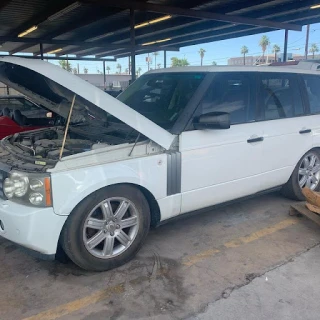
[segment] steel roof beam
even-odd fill
[[[136,36],[136,40],[143,39],[143,42],[148,42],[152,40],[156,34],[164,38],[172,37],[173,39],[171,43],[174,43],[174,39],[178,37],[184,36],[204,33],[208,31],[214,32],[218,30],[228,29],[232,29],[234,25],[223,23],[217,23],[217,25],[213,27],[211,26],[209,21],[198,20],[196,21],[185,23],[167,28],[162,26],[153,26],[151,29],[150,27],[148,32],[140,33],[139,35],[139,30],[137,30],[138,35]],[[276,13],[270,14],[271,11],[265,8],[267,3],[265,1],[257,1],[251,6],[246,8],[246,10],[257,11],[257,9],[264,5],[264,9],[260,14],[262,15],[254,18],[263,19],[275,18],[280,16],[284,16],[289,13],[297,13],[301,11],[309,10],[310,6],[313,2],[309,0],[304,0],[304,8],[295,9],[297,4],[293,3],[288,3],[281,11]],[[241,6],[233,6],[231,12],[228,12],[228,15],[236,15],[243,10],[243,2]],[[85,50],[88,52],[85,54],[95,54],[98,56],[107,53],[106,51],[100,52],[97,50]],[[118,44],[123,43],[128,41],[128,39],[122,38],[121,40],[114,43]],[[274,5],[278,4],[280,0],[275,0],[268,3]],[[69,52],[78,53],[79,49],[71,49],[67,51]],[[182,30],[181,34],[176,32],[178,30]],[[206,23],[206,26],[202,25]],[[176,36],[171,36],[174,34]]]
[[[109,61],[107,62],[113,61],[111,62],[118,61],[114,58],[103,58],[105,59],[99,58],[88,58],[90,57],[82,58],[72,57],[68,57],[68,60],[85,61]],[[44,57],[44,60],[66,60],[66,57]],[[14,57],[18,57],[32,59],[40,59],[40,57],[34,56],[16,55],[14,55]],[[6,57],[10,55],[8,55],[0,55],[0,57]]]
[[[238,24],[242,24],[279,29],[284,29],[297,31],[301,31],[302,27],[298,25],[285,23],[281,23],[268,20],[257,19],[244,17],[240,16],[234,16],[205,11],[188,9],[168,6],[150,3],[133,1],[125,0],[106,0],[102,2],[98,0],[84,0],[81,2],[94,3],[110,7],[114,7],[126,9],[131,9],[161,13],[194,18],[209,20],[213,20],[232,23]]]
[[[176,26],[170,28],[162,27],[155,25],[149,28],[147,32],[137,32],[136,40],[143,39],[147,42],[151,39],[156,35],[160,35],[164,38],[172,37],[173,38],[180,34],[177,34],[177,30],[181,30],[182,35],[199,33],[211,30],[211,31],[234,27],[233,25],[219,22],[221,23],[213,26],[211,21],[198,21],[200,20],[189,23],[187,23]],[[259,11],[259,16],[253,16],[253,18],[266,19],[273,19],[280,16],[285,16],[292,13],[296,13],[304,11],[310,11],[310,6],[312,5],[313,1],[304,0],[303,7],[297,8],[296,3],[291,3],[282,8],[283,11],[278,11],[275,13],[270,14],[270,10],[266,9]],[[115,42],[113,42],[117,44],[124,43],[129,39],[123,37]],[[242,9],[230,12],[228,12],[228,15],[236,15],[244,9]],[[259,5],[250,7],[252,11],[256,11],[256,7],[260,7]],[[272,1],[271,3],[276,3],[276,1]]]
[[[48,19],[49,17],[65,8],[74,2],[76,1],[72,0],[63,0],[63,1],[50,3],[45,9],[36,16],[24,23],[9,33],[8,36],[16,36],[20,33],[26,30],[35,25],[38,25],[42,23]]]
[[[63,46],[67,46],[71,45],[80,46],[84,48],[90,48],[95,47],[115,49],[127,49],[125,48],[131,49],[131,44],[110,44],[103,41],[97,41],[93,43],[91,42],[82,42],[67,40],[50,39],[26,38],[18,38],[12,37],[0,36],[0,41],[6,42],[10,42],[25,43],[29,46],[41,43],[44,44],[51,44]],[[149,45],[155,50],[160,50],[162,47],[162,45]],[[170,49],[173,51],[179,51],[179,48],[173,47]],[[142,47],[140,44],[134,47],[138,49]],[[46,52],[46,49],[43,50]]]
[[[231,15],[237,15],[241,12],[247,12],[255,11],[262,6],[264,8],[270,6],[279,4],[280,1],[283,2],[290,1],[292,0],[255,0],[254,5],[251,1],[241,2],[237,2],[233,0],[232,7],[229,2],[222,7],[215,9],[215,7],[219,4],[216,2],[208,4],[198,5],[190,9],[200,10],[203,9],[225,14],[227,12]],[[201,20],[195,20],[191,18],[181,17],[174,17],[174,26],[171,20],[170,20],[158,26],[156,24],[150,28],[150,26],[147,31],[144,28],[136,30],[136,39],[138,39],[142,36],[147,37],[150,35],[162,34],[161,33],[170,31],[175,32],[175,30],[184,29],[185,27],[195,25],[193,26],[199,25],[205,21]],[[120,26],[116,24],[112,24],[112,28],[111,29],[107,27],[111,32],[115,32],[113,36],[109,37],[111,39],[117,39],[109,42],[116,41],[116,44],[120,43],[116,37],[123,35],[127,32],[129,32],[129,27],[123,27],[123,23],[121,22]],[[80,48],[71,48],[73,49],[63,50],[63,53],[57,55],[68,54],[82,54],[83,50]],[[85,54],[95,54],[94,50],[87,50],[85,50],[89,52]],[[85,37],[81,40],[85,41],[90,38],[92,38],[92,34],[90,37]],[[100,30],[100,34],[95,34],[96,37],[102,34]],[[152,13],[155,15],[159,15],[159,13]],[[232,12],[229,12],[230,8],[232,8]],[[143,22],[146,20],[142,20],[139,22]],[[126,38],[123,36],[121,40]],[[41,52],[37,51],[37,55]],[[153,18],[152,15],[149,20]],[[255,16],[250,18],[256,18]]]
[[[244,27],[234,27],[231,29],[218,34],[212,35],[212,31],[208,30],[199,37],[190,38],[189,34],[179,38],[185,38],[183,39],[177,39],[172,45],[182,46],[186,46],[196,44],[194,45],[208,42],[225,40],[230,38],[230,35],[235,38],[243,36],[247,34],[249,35],[254,34],[271,31],[267,28],[255,27],[248,27],[242,26]],[[298,21],[303,23],[307,23],[307,21],[311,21],[315,23],[319,18],[320,14],[314,14],[309,16],[305,16],[300,18],[297,17],[293,19],[289,17],[285,22],[294,22]],[[122,58],[128,56],[128,51],[122,50],[124,51],[114,54],[115,58]],[[145,53],[139,50],[139,54]],[[166,47],[165,43],[163,46]],[[100,55],[95,55],[98,57]]]
[[[119,11],[115,9],[113,10],[109,10],[107,11],[101,10],[97,12],[90,12],[85,16],[73,21],[65,26],[63,26],[54,31],[47,34],[45,36],[46,39],[52,39],[62,34],[63,34],[67,33],[76,29],[87,25],[101,19],[106,18],[111,15]],[[10,52],[10,54],[13,54],[19,52],[28,48],[26,45],[22,45],[22,46],[15,49]],[[48,42],[39,41],[42,39],[38,39],[38,40],[37,44],[41,43],[39,42],[48,43]],[[29,38],[23,38],[25,40]],[[28,42],[26,41],[21,41],[24,42]],[[1,39],[0,42],[1,44]]]

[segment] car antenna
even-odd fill
[[[76,93],[73,97],[72,103],[71,106],[69,113],[65,130],[64,135],[64,136],[61,149],[60,151],[59,160],[60,161],[62,157],[65,144],[68,130],[70,122],[73,109],[75,103],[76,95]]]

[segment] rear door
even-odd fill
[[[261,124],[254,122],[255,116],[255,75],[251,73],[217,73],[207,93],[196,111],[195,116],[215,111],[229,112],[231,119],[231,128],[223,130],[195,130],[191,125],[181,134],[179,143],[182,162],[182,179],[181,183],[182,201],[182,212],[186,212],[235,199],[258,192],[260,188],[260,179],[262,156],[262,143],[261,139],[263,134]]]
[[[307,99],[308,105],[308,114],[310,115],[309,124],[310,128],[312,131],[312,135],[313,141],[312,143],[313,147],[320,147],[320,75],[302,75],[304,85],[305,85]]]
[[[260,73],[259,80],[259,104],[261,113],[260,115],[263,127],[263,137],[262,172],[261,181],[263,189],[267,189],[283,185],[288,181],[296,165],[300,159],[306,152],[312,148],[312,137],[310,117],[307,116],[303,100],[303,85],[299,75],[290,73]]]

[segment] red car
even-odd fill
[[[33,102],[27,98],[23,96],[13,95],[8,95],[4,96],[0,96],[0,139],[12,134],[20,132],[27,131],[44,127],[53,126],[55,123],[55,118],[54,114],[43,107]]]

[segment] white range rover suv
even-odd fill
[[[53,258],[60,247],[79,267],[100,271],[116,267],[133,258],[146,238],[150,227],[177,215],[281,187],[284,194],[298,200],[304,199],[300,188],[307,187],[318,191],[320,175],[320,76],[317,64],[304,62],[296,66],[276,67],[205,67],[171,68],[150,72],[140,77],[116,99],[85,81],[47,62],[8,57],[0,59],[0,81],[8,85],[59,115],[66,120],[58,122],[54,127],[15,134],[1,140],[0,149],[0,236],[39,253]]]

